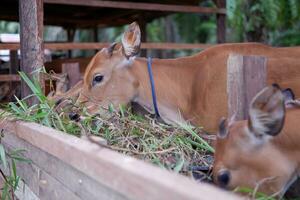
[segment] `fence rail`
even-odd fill
[[[54,50],[73,50],[78,49],[87,50],[92,49],[90,50],[96,49],[100,49],[108,46],[110,44],[108,43],[67,43],[61,42],[63,43],[44,43],[44,45],[45,49]],[[161,49],[170,50],[174,49],[178,50],[185,49],[205,49],[214,45],[210,44],[198,44],[178,43],[142,43],[141,46],[142,49]],[[0,43],[0,50],[17,50],[21,47],[19,43]]]

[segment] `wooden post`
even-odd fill
[[[227,63],[227,84],[228,106],[228,119],[235,114],[235,120],[243,120],[248,118],[248,111],[249,105],[253,97],[262,89],[266,86],[267,75],[266,58],[258,56],[246,56],[230,54]]]
[[[147,41],[147,22],[143,19],[145,18],[141,16],[140,21],[139,19],[139,24],[141,32],[141,42],[143,42],[143,43]],[[147,55],[147,51],[146,49],[142,49],[141,52],[140,56],[142,57],[146,57]]]
[[[17,50],[10,50],[9,57],[10,55],[10,59],[9,74],[11,75],[15,75],[19,71],[19,67],[18,52]],[[17,91],[20,91],[15,89],[18,87],[20,86],[18,85],[13,84],[13,80],[10,80],[9,82],[10,94],[12,94],[14,93],[18,98],[20,94],[19,92],[17,95]],[[9,95],[9,96],[8,100],[11,101],[15,100],[14,99],[13,95]]]
[[[67,28],[67,38],[68,42],[74,42],[75,30],[76,32],[75,28]],[[72,50],[68,50],[68,58],[71,58],[72,56]]]
[[[17,72],[19,69],[18,54],[19,53],[15,50],[10,50],[10,66],[9,73],[12,74],[17,74]]]
[[[68,89],[72,88],[75,84],[81,80],[80,68],[79,63],[63,63],[62,66],[62,73],[67,73],[69,82],[68,83]]]
[[[21,60],[21,71],[25,72],[30,78],[36,77],[40,82],[43,89],[44,87],[44,82],[42,78],[38,72],[44,64],[43,53],[43,0],[19,0],[19,14],[20,24]],[[21,92],[23,98],[33,93],[23,80],[21,83]],[[29,105],[30,104],[38,103],[36,98],[32,98],[28,100]]]
[[[98,38],[98,28],[96,25],[93,29],[93,40],[94,42],[98,42],[99,41]]]
[[[96,25],[93,29],[93,38],[94,36],[93,42],[99,43],[97,42],[99,42],[98,37],[98,28]],[[96,49],[95,52],[95,54],[99,51]]]
[[[226,41],[226,14],[217,13],[217,42],[220,43],[225,43]],[[214,0],[218,8],[225,8],[226,10],[226,0]]]

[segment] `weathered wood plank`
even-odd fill
[[[20,76],[15,74],[0,74],[0,82],[13,81],[20,81]]]
[[[24,183],[25,182],[21,180],[19,183],[17,190],[15,192],[16,197],[21,200],[38,200],[40,199],[36,194],[32,192],[31,188],[29,188],[29,186]]]
[[[36,78],[40,79],[38,71],[43,65],[44,61],[43,56],[44,55],[43,50],[43,0],[29,0],[25,1],[19,1],[19,9],[20,27],[21,59],[21,71],[25,72],[30,78],[36,77]],[[23,98],[33,93],[23,80],[21,83],[21,94]],[[37,102],[37,98],[28,99],[29,104],[33,104]],[[42,88],[44,88],[44,81],[40,80]]]
[[[211,8],[205,7],[196,6],[178,5],[170,5],[164,4],[150,3],[128,2],[105,1],[91,0],[67,0],[69,1],[63,0],[44,0],[45,3],[71,5],[87,6],[92,7],[104,7],[109,8],[130,9],[141,10],[162,11],[176,12],[195,13],[219,13],[226,14],[226,9]]]
[[[267,78],[266,58],[258,56],[247,56],[237,55],[231,54],[228,59],[227,64],[227,84],[228,106],[228,117],[231,118],[234,114],[236,120],[243,120],[248,118],[248,113],[249,105],[253,97],[262,89],[266,86]]]
[[[65,187],[64,190],[73,193],[75,196],[85,200],[92,200],[101,198],[104,199],[113,199],[117,200],[126,199],[125,197],[121,195],[117,192],[110,189],[102,185],[97,182],[92,178],[77,170],[64,162],[21,139],[19,139],[15,134],[5,133],[2,141],[4,145],[8,150],[15,149],[26,149],[25,157],[33,161],[31,164],[18,162],[17,165],[17,172],[19,176],[23,179],[28,186],[36,195],[42,199],[44,199],[47,194],[51,194],[53,190],[57,190],[56,185],[60,185],[60,187]],[[49,176],[53,177],[46,180],[50,179],[51,183],[47,184],[41,175],[43,173],[47,173],[47,177]],[[55,179],[55,183],[53,183],[53,179]],[[48,188],[44,188],[46,184]],[[55,184],[53,186],[49,184]]]
[[[80,198],[75,194],[69,190],[62,184],[45,172],[43,171],[41,171],[40,177],[39,197],[40,199],[47,200],[59,199],[68,200],[79,200],[82,198]]]
[[[130,157],[126,156],[105,148],[101,148],[97,145],[75,137],[61,133],[57,131],[34,123],[14,122],[6,122],[1,123],[0,127],[10,131],[18,137],[24,140],[34,146],[61,160],[67,164],[97,181],[99,183],[129,199],[147,199],[151,200],[158,199],[207,199],[240,199],[239,197],[221,190],[213,186],[205,184],[198,184],[187,178],[161,169]]]
[[[105,47],[109,46],[109,43],[94,43],[91,42],[87,43],[44,43],[45,49],[56,50],[60,50],[79,49],[101,49]],[[177,50],[184,49],[205,49],[210,47],[214,45],[208,44],[202,44],[174,43],[142,43],[141,46],[142,49],[179,49]],[[0,43],[0,50],[3,49],[16,50],[20,48],[18,43]]]
[[[9,75],[11,74],[0,74],[0,82],[13,81],[20,81],[21,79],[19,75],[13,74]],[[50,80],[49,76],[47,76],[43,78],[45,79],[43,80]],[[80,79],[79,77],[80,81],[83,77],[80,73]],[[57,74],[58,76],[62,74]]]
[[[34,194],[38,196],[39,192],[39,182],[40,172],[40,168],[33,163],[21,162],[16,162],[17,172],[17,174],[21,177],[24,182],[30,189]],[[17,137],[6,137],[1,141],[7,151],[9,152],[14,149],[27,149],[28,145],[22,145],[18,144],[21,142],[22,144],[22,140],[14,139]],[[28,157],[26,152],[26,158],[31,159],[31,157]]]

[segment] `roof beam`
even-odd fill
[[[196,6],[180,5],[172,5],[152,3],[145,3],[129,2],[111,1],[89,0],[44,0],[44,3],[53,4],[74,5],[80,6],[97,7],[113,8],[122,9],[148,10],[155,11],[174,12],[195,13],[209,13],[222,14],[226,14],[226,9],[222,8],[212,8]]]

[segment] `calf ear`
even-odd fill
[[[275,136],[280,133],[284,123],[285,113],[284,97],[280,89],[274,86],[270,86],[265,88],[256,95],[253,99],[250,105],[249,116],[249,130],[257,136],[261,137],[265,135]]]
[[[128,58],[129,58],[138,54],[140,50],[141,40],[141,34],[139,26],[136,22],[131,23],[128,28],[123,35],[122,40],[122,47],[124,55]]]
[[[284,96],[284,101],[287,102],[294,100],[295,100],[295,96],[292,90],[293,89],[288,88],[283,90],[282,91],[282,92]]]
[[[222,117],[219,123],[219,131],[217,135],[218,138],[223,139],[227,137],[228,133],[228,123],[226,118]]]

